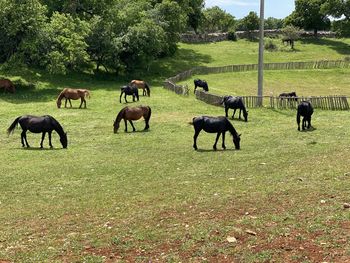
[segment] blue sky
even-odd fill
[[[259,16],[260,10],[260,0],[205,0],[205,7],[219,6],[222,9],[231,14],[237,18],[242,18],[247,15],[251,11],[256,11]],[[265,18],[270,17],[280,18],[284,18],[290,14],[294,9],[294,0],[265,0]]]

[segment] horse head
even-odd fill
[[[248,111],[243,111],[243,115],[246,123],[248,120]]]
[[[115,121],[114,122],[113,126],[114,128],[114,133],[118,133],[117,132],[119,128],[119,122]]]
[[[233,136],[233,142],[235,146],[236,151],[237,150],[240,150],[240,140],[241,140],[240,138],[241,134],[237,134],[237,136]]]
[[[63,133],[60,137],[60,141],[62,145],[62,146],[64,149],[67,148],[68,142],[67,137],[67,133]]]

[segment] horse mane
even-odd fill
[[[117,116],[115,120],[115,124],[116,122],[119,123],[124,116],[125,114],[125,112],[127,108],[127,106],[122,109],[120,111]]]
[[[233,137],[236,138],[238,138],[239,137],[237,132],[230,121],[226,118],[225,117],[226,121],[227,126],[228,124],[228,129]]]
[[[64,88],[60,93],[56,100],[56,103],[59,99],[60,101],[64,96],[64,94],[67,90],[67,88]]]
[[[64,135],[64,131],[63,128],[59,122],[53,117],[49,115],[45,115],[44,117],[48,117],[51,121],[55,127],[55,130],[59,135],[60,136]]]

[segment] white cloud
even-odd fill
[[[205,3],[206,3],[206,7],[219,6],[257,6],[259,5],[259,1],[255,0],[251,1],[237,0],[206,0]]]

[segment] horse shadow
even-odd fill
[[[56,147],[58,148],[54,147],[53,148],[47,147],[42,147],[44,148],[38,147],[34,147],[30,146],[32,147],[20,147],[14,148],[12,149],[17,150],[34,151],[52,151],[65,150],[67,149]]]
[[[318,129],[314,128],[316,127],[311,126],[310,128],[303,130],[299,131],[302,132],[312,132]]]
[[[225,149],[216,149],[218,150],[210,149],[198,149],[195,151],[201,153],[216,152],[233,152],[238,150],[235,149],[227,148]]]

